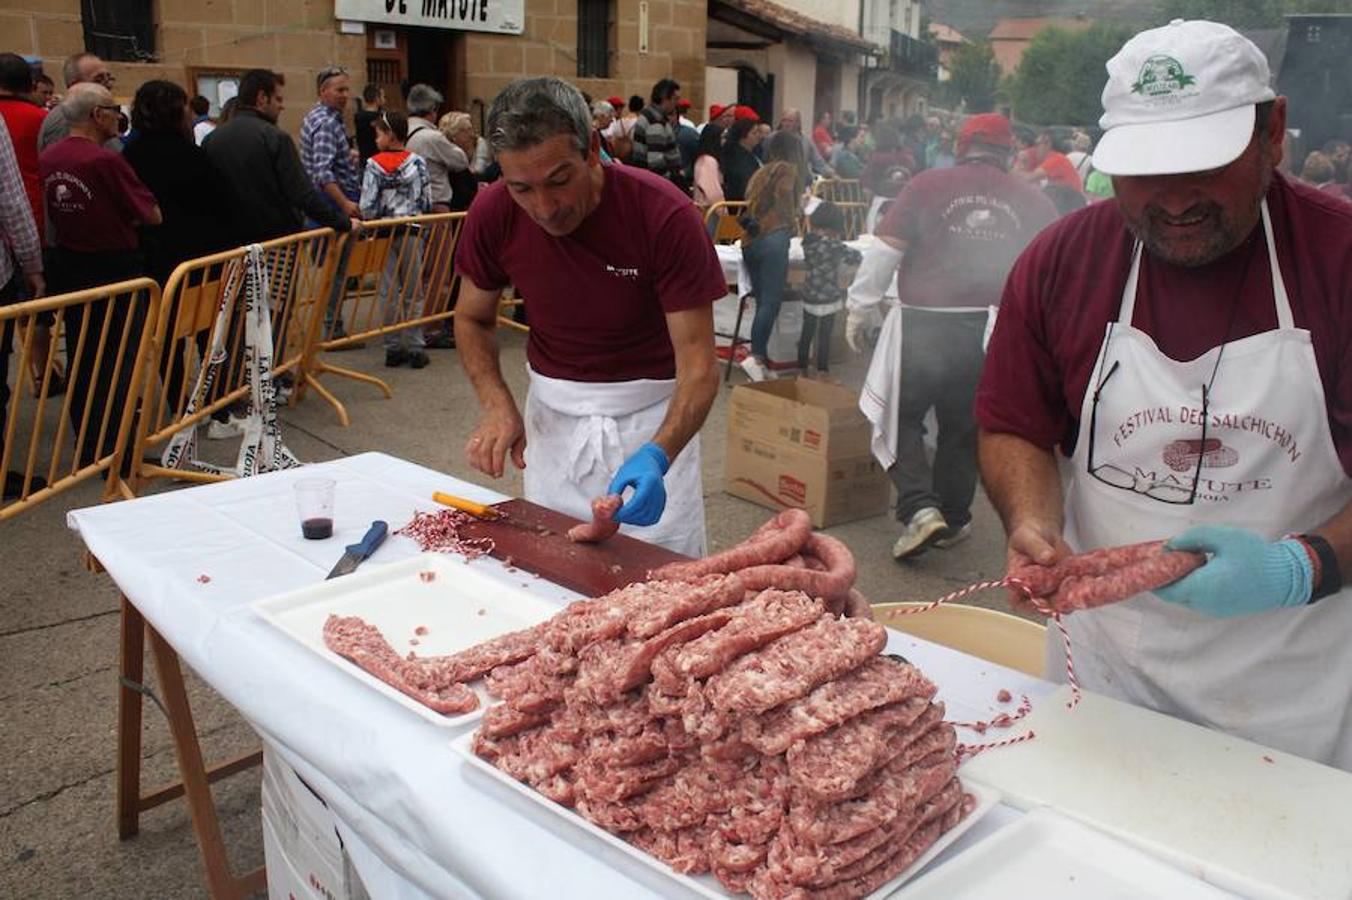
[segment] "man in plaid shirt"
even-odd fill
[[[360,218],[360,211],[357,202],[361,189],[361,179],[352,155],[352,148],[343,122],[343,112],[350,95],[349,77],[343,69],[330,66],[317,75],[318,102],[303,118],[300,134],[300,150],[302,164],[315,186],[327,196],[350,218]]]
[[[343,116],[350,94],[349,78],[344,68],[333,66],[319,71],[316,80],[318,99],[316,104],[303,118],[300,134],[300,155],[303,168],[318,190],[350,219],[360,219],[361,177],[357,167],[359,158],[346,133]],[[324,339],[338,339],[346,336],[339,305],[347,262],[352,247],[349,240],[340,255],[325,315]],[[336,349],[356,349],[362,345],[357,343]],[[318,223],[307,220],[306,228],[318,227]]]

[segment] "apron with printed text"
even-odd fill
[[[1352,486],[1338,458],[1328,423],[1324,393],[1308,330],[1296,328],[1277,257],[1266,201],[1261,210],[1278,320],[1277,329],[1223,344],[1188,362],[1175,361],[1161,352],[1150,336],[1132,326],[1142,248],[1136,245],[1117,320],[1110,323],[1082,405],[1067,494],[1067,540],[1076,551],[1172,537],[1194,525],[1208,523],[1246,528],[1270,540],[1315,529],[1340,511],[1352,497]],[[1352,587],[1312,605],[1226,619],[1209,618],[1146,593],[1116,604],[1067,616],[1077,675],[1085,688],[1352,771]],[[1065,672],[1064,654],[1054,630],[1048,630],[1047,672],[1052,678]],[[1203,386],[1208,384],[1205,440],[1202,434]],[[1196,477],[1197,487],[1193,503],[1169,503],[1189,495]]]
[[[591,501],[606,494],[611,480],[626,459],[654,436],[664,419],[676,381],[647,379],[611,383],[577,382],[540,375],[532,369],[524,416],[526,437],[525,499],[586,521],[591,520]],[[654,526],[621,526],[622,533],[696,558],[705,555],[705,530],[699,437],[697,433],[675,459],[663,481],[667,498],[662,516]]]

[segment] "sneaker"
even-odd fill
[[[752,355],[748,355],[741,361],[740,366],[749,379],[754,382],[763,382],[769,377],[766,367]]]
[[[901,535],[895,543],[892,551],[894,559],[901,560],[917,555],[925,550],[934,539],[948,528],[947,524],[941,512],[934,507],[925,507],[913,514],[905,526]]]
[[[955,529],[951,527],[945,529],[933,542],[933,546],[940,549],[948,549],[964,542],[971,537],[971,523],[969,522]]]
[[[385,366],[390,368],[402,366],[409,361],[409,353],[401,348],[395,349],[387,350],[385,356]]]
[[[425,352],[418,350],[414,350],[409,353],[408,358],[409,363],[412,369],[421,369],[425,367],[429,364],[429,358]]]
[[[207,431],[207,438],[213,440],[224,440],[241,436],[244,432],[243,424],[244,418],[231,415],[228,420],[222,421],[214,418],[210,420]]]

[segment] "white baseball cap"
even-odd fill
[[[1106,65],[1109,78],[1101,97],[1105,112],[1099,122],[1105,133],[1093,154],[1094,168],[1110,175],[1162,175],[1206,171],[1224,166],[1238,158],[1250,142],[1255,122],[1255,104],[1275,99],[1267,60],[1257,46],[1229,26],[1209,21],[1175,19],[1167,25],[1134,35]]]

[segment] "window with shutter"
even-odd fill
[[[109,61],[138,62],[155,60],[155,30],[152,0],[80,0],[85,49]]]
[[[610,76],[611,36],[612,32],[612,0],[578,0],[577,77],[606,78]]]

